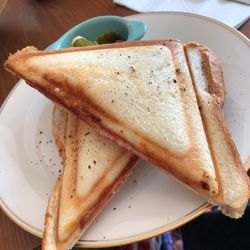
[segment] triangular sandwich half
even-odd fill
[[[218,168],[216,173],[219,186],[221,191],[217,200],[224,200],[223,212],[232,217],[240,217],[245,208],[247,201],[247,197],[249,197],[249,189],[246,184],[249,182],[246,172],[242,165],[240,158],[228,127],[225,120],[223,109],[225,92],[224,89],[224,83],[222,70],[216,59],[216,57],[212,51],[206,47],[196,43],[190,43],[185,45],[185,51],[198,102],[211,153],[213,158],[214,164]]]
[[[52,192],[48,205],[45,222],[45,226],[43,240],[43,250],[64,249],[69,249],[75,244],[101,210],[109,201],[114,195],[130,174],[138,158],[134,155],[116,145],[115,143],[102,137],[92,128],[85,123],[81,121],[73,114],[56,107],[53,113],[53,132],[56,143],[63,160],[64,168],[62,178],[58,180]]]
[[[179,42],[174,40],[160,41],[125,42],[117,44],[79,48],[71,48],[58,51],[38,51],[31,46],[10,56],[5,65],[6,69],[23,78],[31,85],[54,101],[59,103],[76,114],[79,118],[84,120],[102,134],[167,172],[203,196],[209,201],[229,208],[231,217],[237,217],[242,214],[249,198],[249,184],[246,174],[242,169],[237,150],[230,151],[231,157],[235,166],[230,168],[221,167],[214,156],[218,151],[213,148],[203,115],[199,108],[200,99],[195,90],[183,45]],[[236,175],[232,170],[237,171],[237,181],[233,178],[228,190],[223,190],[224,186],[221,183],[221,171],[227,171],[229,175]],[[234,203],[224,198],[225,192],[234,194]],[[226,142],[233,146],[233,142],[231,139]],[[226,133],[231,137],[225,130],[220,130],[219,133]],[[218,89],[224,85],[217,85]],[[224,141],[218,141],[223,145]],[[237,185],[237,192],[234,191]],[[227,143],[224,147],[228,147]]]

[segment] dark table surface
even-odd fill
[[[54,41],[71,27],[91,17],[102,15],[115,15],[124,16],[137,13],[121,6],[113,4],[112,0],[49,0],[8,0],[0,16],[0,104],[1,105],[18,80],[17,78],[6,72],[3,68],[3,64],[10,53],[15,51],[28,45],[33,45],[40,49],[44,48]],[[41,244],[42,240],[26,232],[15,224],[0,210],[0,250],[30,250]],[[239,29],[239,30],[250,39],[250,20]]]

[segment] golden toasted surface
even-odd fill
[[[137,160],[137,157],[96,133],[93,129],[83,122],[78,120],[76,116],[57,106],[53,111],[53,133],[55,140],[64,162],[64,169],[62,179],[58,181],[50,197],[46,217],[43,243],[44,249],[66,249],[74,245],[101,210],[108,202],[118,190],[120,186],[128,177]]]
[[[171,40],[160,41],[127,42],[116,44],[78,48],[72,48],[58,51],[40,52],[30,48],[10,56],[5,65],[7,69],[23,78],[32,86],[36,88],[51,99],[75,113],[80,119],[84,120],[102,134],[164,170],[192,188],[212,202],[234,207],[239,215],[242,211],[249,197],[249,189],[245,172],[241,170],[241,163],[236,149],[227,128],[221,109],[224,102],[224,87],[222,71],[214,56],[210,51],[199,45],[201,56],[188,56],[188,48],[195,48],[196,44],[187,45],[184,53],[184,47],[180,42]],[[233,194],[239,193],[240,209],[232,199],[226,199],[223,179],[227,174],[231,175],[230,179],[238,188],[242,179],[244,184]],[[218,166],[218,158],[229,153],[231,160],[222,160],[219,164],[232,164],[231,171],[225,167]],[[207,105],[209,99],[214,105]],[[218,129],[219,136],[213,136]],[[226,175],[220,172],[226,170]],[[231,177],[237,173],[235,178]]]
[[[134,163],[136,157],[132,157],[132,154],[119,147],[114,143],[97,134],[95,130],[83,122],[79,121],[75,115],[69,113],[68,117],[67,132],[65,144],[65,153],[64,170],[62,180],[62,186],[60,202],[58,230],[58,240],[63,241],[69,237],[73,230],[81,224],[82,228],[84,223],[80,223],[84,217],[89,217],[93,207],[103,199],[108,191],[121,175],[124,177],[124,172],[128,165],[131,165],[131,158]]]
[[[65,160],[65,144],[67,129],[68,116],[68,112],[62,107],[58,105],[55,105],[53,110],[52,117],[52,131],[55,142],[59,152],[59,154],[63,161]]]
[[[233,141],[232,137],[225,120],[222,108],[224,101],[224,84],[222,71],[220,66],[211,50],[198,44],[192,43],[186,45],[185,49],[197,96],[202,118],[212,154],[218,182],[220,189],[220,193],[216,200],[218,203],[222,204],[222,211],[232,217],[240,217],[244,211],[250,195],[249,180],[240,158],[239,154]]]
[[[42,250],[58,250],[56,240],[56,230],[58,221],[57,214],[58,214],[59,202],[61,187],[61,179],[58,179],[51,193],[49,198],[47,210],[45,216],[45,225],[43,235]]]
[[[143,42],[125,43],[77,49],[68,49],[60,51],[19,53],[10,57],[6,64],[9,69],[23,75],[25,71],[29,71],[27,82],[41,91],[53,100],[64,105],[79,117],[109,137],[117,140],[128,148],[149,161],[165,170],[207,197],[214,197],[219,193],[212,161],[198,108],[197,102],[189,73],[182,44],[176,41],[145,41]]]

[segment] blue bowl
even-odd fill
[[[116,16],[97,16],[99,17],[92,18],[77,25],[72,28],[63,35],[56,41],[48,47],[47,46],[46,50],[53,50],[70,47],[72,39],[79,35],[84,37],[89,40],[94,40],[97,36],[106,32],[115,32],[120,35],[122,40],[132,41],[141,39],[144,35],[146,31],[146,25],[142,22],[130,20],[127,20],[124,18]]]

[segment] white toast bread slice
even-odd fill
[[[28,48],[9,57],[5,65],[7,69],[23,78],[32,86],[36,88],[51,99],[63,105],[89,124],[94,127],[101,133],[166,171],[205,197],[211,202],[215,202],[221,205],[225,205],[221,192],[217,172],[213,162],[214,158],[210,151],[210,145],[207,139],[202,118],[199,110],[195,92],[184,52],[183,45],[177,41],[171,40],[167,41],[148,41],[99,46],[76,49],[67,49],[59,51],[41,52]],[[243,184],[240,196],[244,197],[241,204],[245,204],[249,197],[249,188]],[[236,162],[236,170],[242,167]],[[247,175],[242,171],[237,171],[242,175]]]
[[[64,163],[65,160],[65,145],[67,132],[68,116],[68,111],[62,107],[58,106],[60,105],[55,105],[53,109],[52,116],[52,132],[58,151],[61,158]]]
[[[219,192],[214,169],[195,95],[191,79],[186,62],[182,44],[176,41],[145,41],[129,43],[125,42],[113,45],[96,46],[81,48],[72,48],[56,51],[39,52],[32,48],[27,48],[9,57],[4,67],[25,79],[30,85],[35,87],[54,101],[59,103],[75,113],[78,117],[97,129],[101,133],[136,153],[138,155],[163,169],[209,199],[216,197]]]
[[[224,93],[223,82],[223,76],[221,68],[217,62],[215,56],[211,50],[196,43],[190,43],[185,45],[185,49],[186,55],[194,85],[204,125],[215,167],[218,181],[221,190],[220,194],[216,199],[218,202],[223,201],[224,205],[222,206],[223,212],[232,217],[237,217],[241,216],[243,210],[246,206],[248,200],[244,197],[249,197],[249,180],[245,172],[235,145],[225,120],[223,111]]]
[[[43,244],[43,249],[67,249],[73,246],[78,240],[101,210],[108,202],[118,190],[130,174],[138,158],[136,156],[121,148],[114,143],[102,137],[86,124],[80,120],[74,115],[57,107],[53,113],[53,132],[58,149],[61,150],[61,154],[64,164],[64,169],[62,179],[58,181],[51,195],[46,216]]]

